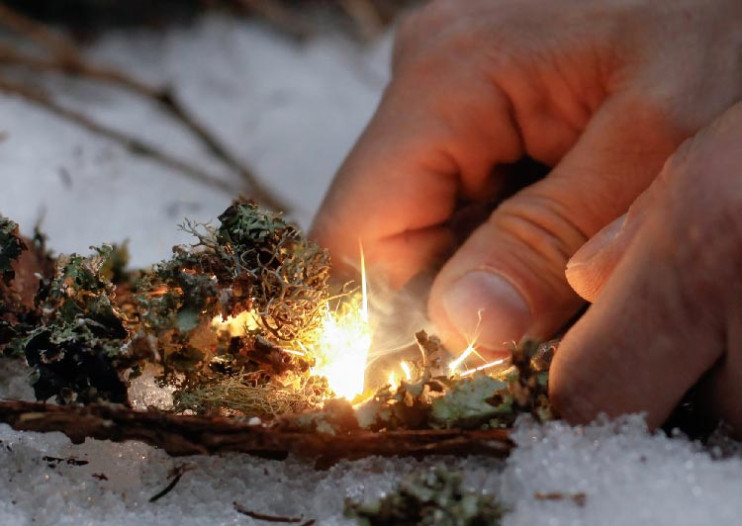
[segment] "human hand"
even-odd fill
[[[313,235],[333,252],[335,261],[357,260],[358,240],[362,241],[370,267],[398,286],[451,252],[455,239],[448,225],[459,200],[484,201],[496,198],[503,182],[496,167],[529,156],[553,167],[550,175],[507,200],[459,248],[436,277],[429,302],[429,314],[450,346],[462,348],[478,329],[479,347],[498,349],[504,341],[549,336],[574,315],[581,303],[564,278],[565,263],[583,243],[626,209],[654,178],[669,155],[685,139],[719,115],[741,95],[742,5],[738,0],[680,0],[672,2],[609,0],[525,0],[438,0],[416,13],[400,29],[395,47],[393,76],[376,114],[340,170],[314,224]]]
[[[700,392],[707,408],[717,417],[723,418],[740,434],[742,430],[742,174],[742,103],[738,103],[708,128],[684,144],[669,160],[661,173],[630,210],[576,253],[570,262],[567,274],[573,287],[594,304],[564,338],[553,361],[550,377],[551,398],[563,415],[572,422],[588,422],[602,411],[610,416],[646,410],[649,425],[655,427],[664,421],[686,392],[703,377]]]

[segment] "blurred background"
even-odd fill
[[[172,245],[189,239],[176,228],[186,217],[202,222],[215,218],[237,194],[247,195],[284,211],[306,229],[334,173],[372,113],[388,78],[393,25],[414,2],[383,0],[63,0],[7,0],[0,7],[0,212],[20,223],[22,231],[29,235],[37,224],[48,236],[51,249],[61,252],[86,252],[89,245],[128,240],[133,266],[146,266],[168,256]]]

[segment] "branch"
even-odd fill
[[[300,41],[305,40],[312,36],[313,31],[309,24],[274,0],[231,0],[237,7],[247,11],[251,11],[261,16],[269,23]]]
[[[455,430],[392,431],[388,432],[353,431],[333,436],[310,432],[283,431],[261,426],[252,426],[238,420],[220,417],[185,416],[153,411],[139,412],[119,406],[96,404],[85,406],[60,406],[41,403],[3,400],[0,404],[0,420],[17,430],[40,432],[62,431],[74,443],[81,443],[87,438],[119,442],[135,440],[159,447],[174,456],[239,452],[268,458],[283,459],[291,454],[307,459],[317,459],[317,466],[326,467],[342,459],[358,459],[370,456],[406,456],[421,457],[431,455],[483,455],[499,457],[506,457],[513,446],[505,429],[467,431]]]
[[[40,47],[49,51],[55,56],[59,58],[73,56],[77,55],[77,47],[62,35],[51,30],[47,25],[32,19],[21,13],[0,2],[0,23],[15,32],[26,37]]]

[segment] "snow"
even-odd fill
[[[286,197],[293,211],[291,217],[307,227],[337,167],[372,113],[386,80],[390,37],[364,48],[338,34],[321,35],[301,46],[260,25],[219,16],[207,16],[194,25],[165,31],[112,34],[96,44],[89,54],[96,63],[117,66],[154,85],[173,85],[190,110],[239,157],[250,164],[269,186]],[[177,227],[184,217],[203,221],[215,218],[235,196],[194,182],[152,161],[131,155],[116,143],[93,135],[19,99],[0,97],[1,131],[8,136],[0,142],[1,210],[29,232],[40,218],[54,250],[86,252],[89,245],[129,239],[134,266],[145,266],[167,257],[173,244],[189,240]],[[83,110],[101,122],[158,145],[200,167],[238,185],[241,180],[211,158],[185,131],[153,106],[118,90],[72,81],[50,83],[50,90],[68,108]]]
[[[76,447],[60,434],[19,433],[0,425],[0,525],[266,524],[236,513],[232,502],[261,513],[316,519],[319,525],[353,524],[342,516],[344,498],[373,499],[390,490],[403,475],[439,464],[465,472],[467,486],[499,495],[510,509],[505,525],[633,525],[738,524],[742,511],[742,457],[736,453],[726,456],[682,438],[648,433],[639,415],[614,423],[600,423],[580,429],[556,422],[542,427],[522,420],[513,438],[519,446],[505,462],[488,458],[411,460],[374,458],[339,464],[324,472],[295,459],[280,462],[235,455],[175,459],[140,443],[115,444],[90,440]],[[293,217],[306,227],[334,171],[371,114],[387,78],[390,36],[363,48],[339,35],[326,34],[299,45],[257,24],[208,15],[190,27],[111,34],[88,51],[97,60],[129,70],[150,81],[173,84],[194,112],[295,207]],[[0,142],[0,211],[20,222],[27,234],[39,217],[55,251],[86,251],[88,245],[128,238],[136,267],[166,257],[172,245],[188,239],[174,227],[185,215],[198,220],[213,218],[226,207],[232,196],[193,182],[148,160],[134,157],[115,143],[93,135],[14,98],[0,97],[0,131],[8,136]],[[59,100],[100,120],[167,147],[169,151],[232,181],[238,180],[208,157],[201,147],[155,109],[115,90],[58,80],[51,86]],[[29,386],[11,364],[0,363],[0,386],[4,397],[31,398]],[[184,465],[189,468],[171,492],[153,504],[148,501],[168,484],[171,469]],[[541,501],[535,493],[586,494],[584,507],[571,500]],[[83,466],[43,459],[45,456],[87,461]],[[149,403],[147,385],[141,384],[143,404]]]

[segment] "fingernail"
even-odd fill
[[[479,270],[470,272],[454,283],[449,289],[443,300],[443,307],[452,326],[469,342],[475,338],[478,345],[491,349],[502,348],[505,343],[513,340],[518,341],[526,332],[531,324],[532,314],[525,300],[510,282],[500,275],[487,271]]]
[[[626,213],[610,223],[584,244],[572,257],[567,263],[566,268],[569,269],[577,266],[586,264],[598,254],[604,250],[618,235],[623,228],[626,220]]]

